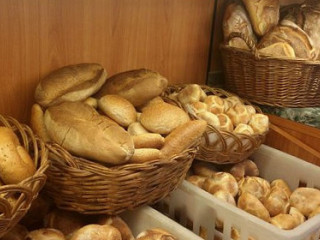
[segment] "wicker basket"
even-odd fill
[[[134,164],[128,164],[111,167],[107,167],[95,162],[73,156],[57,144],[48,144],[52,165],[48,171],[48,180],[46,186],[46,191],[49,196],[53,198],[58,207],[64,209],[79,212],[85,214],[104,214],[115,215],[129,209],[133,209],[139,206],[147,204],[151,204],[167,196],[171,191],[175,189],[184,178],[191,165],[196,153],[198,149],[199,141],[196,144],[180,154],[166,160],[156,160],[144,163]]]
[[[218,129],[210,125],[208,125],[207,129],[200,144],[199,149],[196,155],[196,159],[200,160],[214,163],[219,164],[231,164],[243,161],[251,155],[264,141],[267,133],[261,134],[248,135],[242,134],[235,134],[231,132],[218,130]],[[235,95],[223,90],[224,89],[214,88],[204,85],[201,86],[207,95],[216,95],[222,98],[224,98]],[[170,86],[166,89],[165,93],[165,97],[167,97],[172,93],[178,93],[187,85],[182,84],[180,85]],[[208,140],[210,135],[215,137],[217,139],[214,144],[209,144]],[[256,112],[261,113],[261,109],[255,105]],[[197,120],[196,116],[189,112],[190,117]],[[242,100],[244,104],[251,105],[248,101]]]
[[[242,37],[251,49],[251,51],[242,50],[222,44],[220,48],[222,54],[224,75],[227,89],[252,102],[264,105],[283,107],[320,107],[320,61],[310,61],[299,59],[283,59],[264,56],[260,56],[256,50],[254,43],[238,33],[232,33],[231,37]]]
[[[2,236],[16,225],[28,211],[33,201],[38,195],[39,192],[45,184],[46,180],[45,170],[49,167],[48,152],[43,142],[33,134],[32,130],[27,126],[10,117],[5,117],[0,114],[0,125],[11,128],[19,138],[20,142],[28,152],[36,165],[37,170],[33,176],[26,179],[17,184],[12,184],[0,186],[0,237]]]

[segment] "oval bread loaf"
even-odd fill
[[[50,138],[47,132],[44,122],[44,113],[40,105],[38,104],[33,104],[32,108],[31,109],[31,116],[30,125],[35,134],[39,136],[44,142],[49,142],[50,140]]]
[[[105,69],[99,64],[93,63],[83,63],[81,64],[71,65],[60,68],[50,73],[44,78],[39,82],[36,88],[34,97],[36,102],[42,106],[45,107],[51,106],[66,101],[80,101],[84,100],[90,96],[98,91],[105,82],[107,77],[107,73]]]
[[[62,104],[48,108],[45,113],[44,120],[48,133],[51,139],[62,146],[75,155],[106,163],[115,164],[121,164],[126,162],[130,159],[134,152],[134,147],[132,137],[121,127],[107,118],[97,113],[93,108],[86,104],[81,102],[64,102]]]
[[[161,149],[164,144],[164,136],[163,138],[160,134],[154,133],[144,133],[146,134],[142,134],[135,136],[133,136],[134,145],[136,149],[139,148],[152,148]]]

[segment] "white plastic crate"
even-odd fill
[[[207,240],[215,240],[219,239],[226,240],[231,240],[231,228],[235,228],[239,231],[241,240],[246,240],[252,238],[256,240],[318,240],[320,233],[320,215],[308,220],[294,229],[290,230],[282,230],[236,207],[226,203],[214,197],[210,194],[186,181],[183,181],[182,185],[165,199],[155,206],[157,209],[191,230],[198,235],[201,228],[207,231]],[[256,162],[260,171],[260,175],[264,178],[270,181],[279,178],[284,179],[292,189],[302,186],[320,188],[320,168],[290,155],[264,145],[263,145],[249,158]],[[217,218],[223,221],[223,230],[219,230],[215,229],[215,223]]]
[[[180,240],[201,240],[203,239],[196,235],[191,231],[185,228],[179,224],[152,208],[148,206],[144,206],[137,209],[133,211],[127,211],[121,215],[122,219],[126,222],[132,231],[135,237],[141,232],[153,228],[161,228],[169,232]]]

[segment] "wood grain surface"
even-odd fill
[[[1,99],[0,108],[0,114],[13,116],[23,122],[27,122],[29,118],[29,113],[33,99],[33,91],[40,78],[57,68],[70,64],[82,62],[99,62],[107,69],[109,76],[122,71],[144,67],[158,71],[169,79],[170,83],[206,83],[211,30],[214,4],[213,0],[94,0],[0,0],[0,81],[1,85],[0,92]]]

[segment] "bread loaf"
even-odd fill
[[[142,134],[135,136],[133,136],[134,145],[136,149],[139,148],[152,148],[161,149],[164,144],[164,136],[163,138],[160,134],[152,133],[144,133],[146,134]]]
[[[146,108],[142,113],[140,119],[141,124],[149,131],[155,133],[164,134],[168,134],[174,130],[174,129],[190,120],[188,114],[179,107],[163,102],[165,103],[160,103],[152,105]]]
[[[149,133],[141,124],[140,122],[135,122],[131,124],[130,124],[127,130],[129,134],[133,136]]]
[[[96,98],[91,97],[87,98],[85,101],[84,99],[84,103],[85,103],[92,107],[96,109],[98,108],[98,100]]]
[[[168,82],[167,79],[162,76],[157,72],[146,69],[139,69],[135,70],[119,73],[107,79],[106,83],[102,87],[96,95],[99,98],[105,95],[110,94],[114,94],[119,95],[123,97],[132,103],[135,107],[143,105],[147,103],[148,101],[161,94],[167,86]]]
[[[262,48],[258,50],[259,54],[266,56],[278,57],[283,58],[294,58],[296,57],[294,49],[287,43],[285,42],[278,42],[263,48]]]
[[[115,216],[111,217],[104,217],[99,219],[98,223],[102,225],[110,225],[113,227],[114,227],[120,232],[121,236],[121,240],[135,240],[131,231],[127,224],[119,217]]]
[[[239,181],[239,193],[240,195],[244,193],[245,192],[247,192],[253,195],[258,198],[261,202],[264,202],[265,200],[269,195],[271,190],[270,183],[266,180],[262,178],[253,176],[247,176]]]
[[[206,95],[198,84],[189,84],[184,88],[182,89],[178,95],[178,99],[180,103],[185,104],[191,103],[198,102],[202,99],[204,99]]]
[[[278,24],[280,13],[280,5],[279,0],[242,0],[249,14],[250,20],[254,30],[257,35],[261,36],[265,35],[268,31]]]
[[[26,237],[25,239],[28,240],[65,240],[65,238],[63,234],[58,230],[50,228],[43,228],[41,229],[35,230],[30,232]]]
[[[206,97],[204,101],[207,105],[208,111],[209,111],[215,114],[222,113],[223,113],[224,109],[224,104],[223,100],[219,96],[211,95],[207,97]]]
[[[203,111],[205,112],[201,112],[196,115],[201,119],[204,120],[210,125],[218,129],[220,129],[220,123],[219,119],[217,115],[207,111]]]
[[[187,176],[186,180],[196,186],[200,188],[202,188],[204,183],[206,179],[206,177],[196,175],[192,175],[188,177]]]
[[[138,149],[135,149],[135,151],[129,162],[132,163],[142,163],[154,160],[160,159],[161,155],[161,153],[159,149],[151,148],[142,148]]]
[[[109,164],[121,164],[126,162],[130,159],[134,152],[134,147],[132,138],[123,128],[97,113],[93,108],[81,102],[66,102],[59,105],[48,108],[45,113],[44,121],[50,137],[53,141],[59,144],[75,155]]]
[[[45,107],[51,106],[66,101],[80,101],[84,100],[99,90],[106,80],[107,76],[106,70],[99,64],[91,63],[83,63],[81,64],[65,66],[54,71],[49,74],[39,82],[36,88],[35,93],[35,101],[42,106]]]
[[[203,189],[208,192],[212,194],[220,190],[226,191],[228,192],[234,197],[238,194],[238,190],[239,190],[237,181],[236,180],[230,173],[222,172],[218,172],[211,178],[207,178],[203,185]]]
[[[194,121],[189,121],[184,124],[181,125],[172,131],[165,139],[165,143],[162,149],[161,150],[162,157],[167,158],[168,158],[175,155],[180,153],[192,146],[201,137],[205,131],[207,125],[206,121],[202,120],[192,120]]]
[[[140,233],[137,237],[136,240],[178,240],[178,239],[166,231],[162,229],[158,229],[154,228],[155,229],[149,229]]]
[[[252,160],[247,159],[243,161],[238,163],[237,163],[230,168],[230,172],[236,179],[238,181],[247,176],[259,176],[259,170],[257,166]]]
[[[194,174],[205,177],[210,178],[214,177],[214,176],[218,171],[213,165],[207,162],[195,161],[194,161],[192,165],[192,169],[194,173]]]
[[[28,153],[23,146],[21,146],[18,138],[11,128],[4,127],[0,127],[0,176],[2,181],[6,184],[16,184],[29,177],[33,176],[36,170],[35,164]]]
[[[307,216],[311,214],[314,210],[320,206],[320,190],[313,188],[302,187],[294,190],[290,197],[290,204],[291,206],[296,208],[305,216]]]
[[[76,231],[72,236],[70,240],[118,240],[122,240],[121,238],[121,234],[118,229],[110,225],[89,224]]]
[[[225,131],[232,132],[234,127],[232,122],[229,116],[225,114],[221,113],[219,114],[217,114],[218,120],[219,118],[220,126],[220,130]]]
[[[98,100],[98,106],[101,111],[120,125],[124,127],[128,127],[131,123],[135,122],[137,118],[137,114],[135,109],[134,107],[129,101],[122,97],[117,95],[106,95],[104,96]]]
[[[44,142],[49,142],[50,140],[50,138],[47,132],[44,122],[44,113],[40,105],[38,104],[33,104],[31,111],[31,116],[30,125],[35,134],[39,136]]]
[[[250,114],[245,106],[246,105],[240,104],[242,103],[237,103],[236,105],[228,110],[226,114],[229,116],[234,126],[236,126],[240,124],[241,123],[246,124],[249,122],[251,114],[250,116]]]

